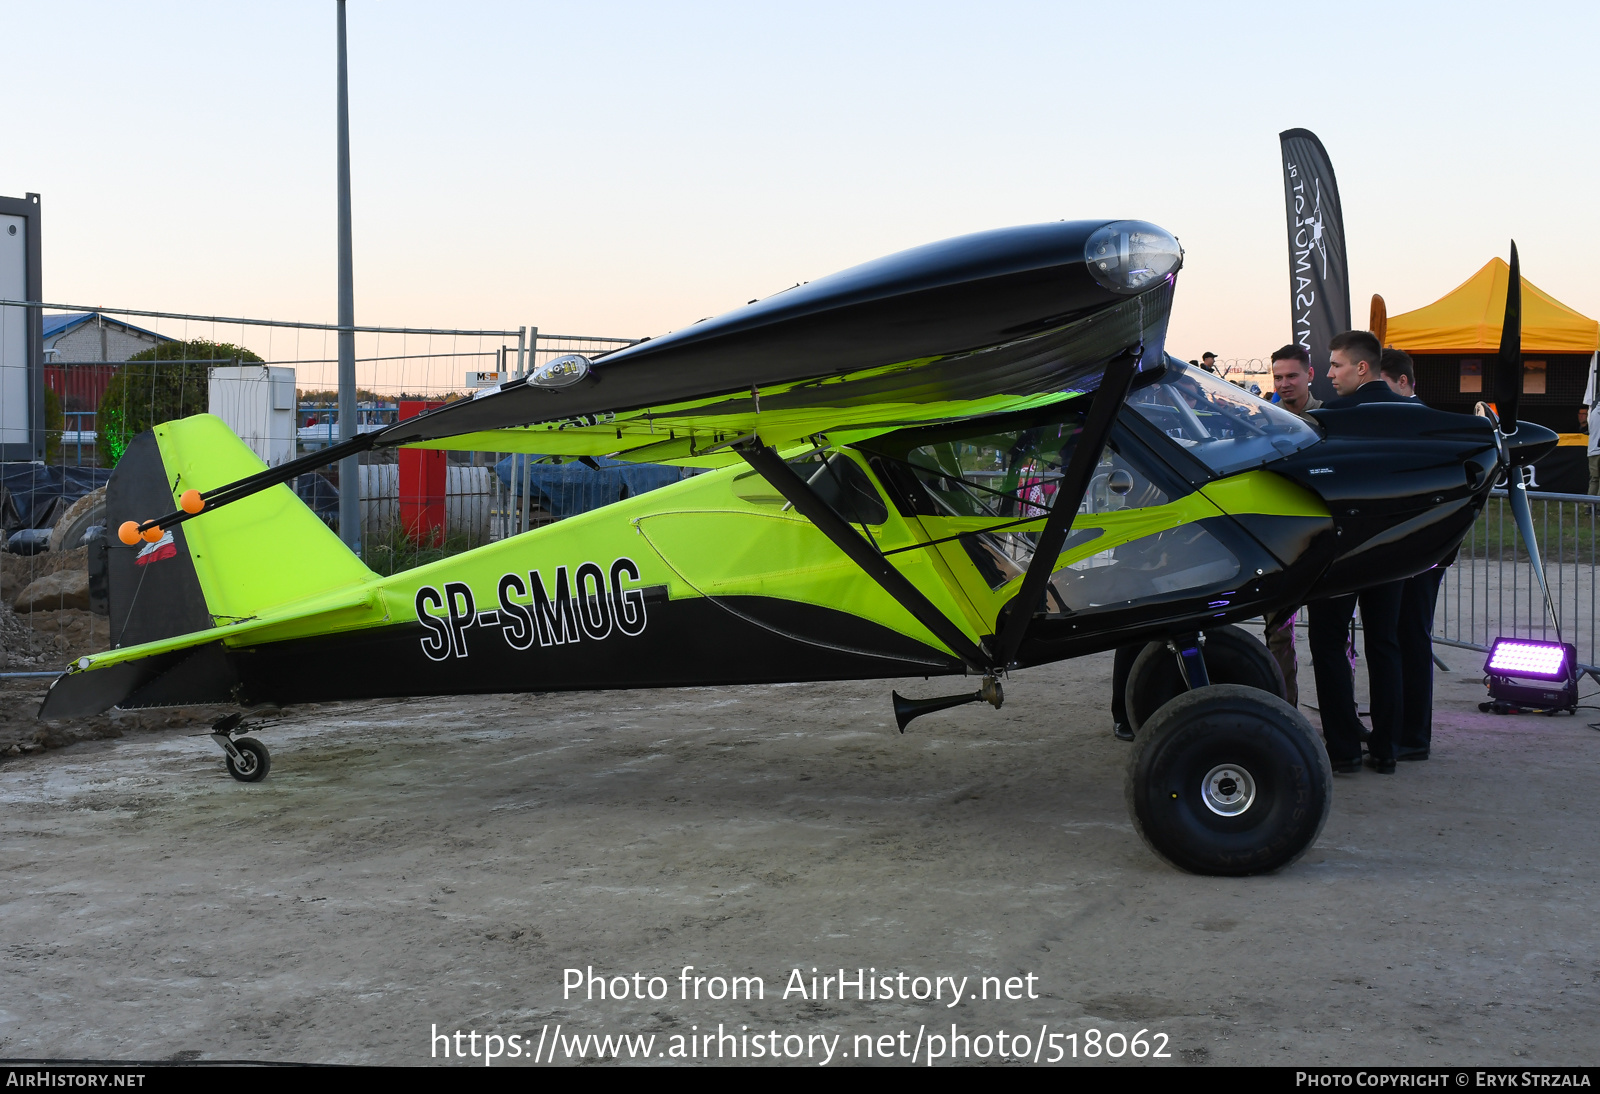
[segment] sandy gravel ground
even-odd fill
[[[785,1036],[841,1033],[833,1066],[857,1063],[854,1036],[930,1033],[1077,1033],[1079,1045],[1106,1032],[1167,1034],[1170,1063],[1593,1064],[1600,1011],[1595,790],[1600,735],[1578,718],[1480,716],[1476,677],[1443,676],[1434,758],[1390,776],[1339,777],[1333,815],[1316,849],[1280,875],[1228,881],[1183,875],[1156,861],[1133,833],[1121,801],[1126,747],[1112,739],[1104,710],[1110,655],[1017,675],[1003,711],[972,707],[923,718],[904,738],[893,730],[885,685],[861,684],[422,701],[300,710],[259,732],[275,755],[271,777],[254,786],[229,779],[214,746],[192,728],[147,730],[7,759],[0,768],[0,1056],[429,1062],[431,1028],[537,1036],[561,1022],[565,1033],[656,1033],[658,1052],[695,1027]],[[939,1002],[781,998],[791,968],[938,976],[1035,976],[1036,1000]],[[669,978],[672,996],[657,1002],[563,999],[564,968]],[[679,1001],[679,973],[688,964],[703,976],[762,976],[765,1000]],[[921,696],[944,689],[919,680],[899,685]]]

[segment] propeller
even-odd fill
[[[1498,414],[1504,433],[1508,438],[1516,434],[1518,427],[1518,414],[1522,384],[1521,319],[1522,314],[1520,264],[1516,244],[1512,240],[1509,263],[1510,269],[1501,339],[1497,358],[1494,388]]]
[[[1517,526],[1528,552],[1532,570],[1540,586],[1546,609],[1559,641],[1563,641],[1560,623],[1542,565],[1542,556],[1535,533],[1523,467],[1543,453],[1543,449],[1518,444],[1519,421],[1518,416],[1523,377],[1521,342],[1522,301],[1520,267],[1516,244],[1512,240],[1509,264],[1510,268],[1501,338],[1493,383],[1498,412],[1490,417],[1501,437],[1508,464],[1507,493]]]

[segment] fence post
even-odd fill
[[[346,8],[344,0],[337,0],[337,99],[336,108],[337,150],[338,336],[337,340],[340,441],[352,439],[358,432],[353,301],[353,275],[350,180],[347,52],[346,47]],[[340,538],[357,556],[361,554],[359,479],[359,455],[351,455],[340,462]]]
[[[518,459],[516,454],[512,454],[512,478],[520,481],[520,489],[518,530],[526,532],[529,528],[530,517],[531,469],[528,454],[524,453],[521,460],[521,475],[517,476]],[[536,359],[538,335],[538,326],[529,326],[527,369],[531,370],[538,364]]]

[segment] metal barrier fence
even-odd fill
[[[0,610],[0,671],[60,665],[64,656],[105,648],[105,618],[95,614],[84,579],[85,530],[106,522],[102,488],[129,437],[157,422],[209,410],[222,415],[269,464],[315,451],[336,436],[337,325],[329,324],[0,300],[0,337],[19,344],[17,324],[40,324],[44,359],[31,366],[9,351],[0,378],[0,420],[8,446],[0,496],[7,537],[0,539],[0,596],[13,611]],[[604,475],[565,487],[559,513],[530,470],[528,490],[501,471],[505,452],[448,452],[442,498],[422,498],[445,522],[438,537],[407,535],[395,452],[363,454],[358,483],[341,485],[337,465],[300,476],[291,486],[330,527],[338,528],[337,501],[340,485],[360,490],[363,561],[387,574],[502,538],[616,498]],[[496,330],[355,326],[359,430],[377,429],[398,418],[400,400],[448,401],[523,373],[540,361],[575,351],[592,357],[633,344],[637,339],[543,334],[534,326]],[[266,370],[244,387],[259,388],[263,407],[279,414],[258,438],[210,402],[217,367]]]
[[[1464,542],[1456,561],[1445,573],[1435,614],[1435,643],[1486,653],[1496,637],[1505,636],[1554,640],[1557,635],[1503,490],[1495,490]],[[1597,642],[1595,570],[1600,557],[1595,540],[1600,523],[1595,510],[1600,498],[1586,495],[1529,492],[1529,496],[1546,577],[1563,639],[1577,647],[1581,671],[1600,677]]]

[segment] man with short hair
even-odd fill
[[[1326,746],[1335,773],[1354,774],[1361,770],[1361,731],[1346,644],[1354,611],[1360,603],[1370,684],[1371,735],[1369,764],[1377,773],[1393,774],[1399,747],[1404,689],[1398,631],[1404,581],[1395,581],[1350,594],[1313,601],[1308,606],[1310,647]],[[1368,331],[1346,331],[1331,338],[1328,375],[1340,397],[1326,403],[1323,411],[1334,411],[1372,402],[1412,402],[1392,391],[1380,374],[1381,348],[1376,337]]]
[[[1201,367],[1214,374],[1217,373],[1216,361],[1218,356],[1213,352],[1208,351],[1202,354],[1201,361]]]
[[[1381,376],[1393,392],[1413,401],[1420,401],[1416,393],[1416,379],[1413,361],[1405,351],[1391,347],[1381,350],[1380,369]]]
[[[1272,353],[1270,368],[1279,405],[1304,419],[1307,412],[1322,407],[1322,402],[1311,394],[1309,386],[1315,375],[1308,352],[1298,344],[1290,343]]]
[[[1290,343],[1273,352],[1270,361],[1275,393],[1280,406],[1309,422],[1308,412],[1324,405],[1310,393],[1309,386],[1314,373],[1308,352],[1301,345]],[[1293,706],[1298,706],[1297,657],[1294,644],[1294,630],[1299,607],[1270,612],[1264,618],[1264,637],[1269,650],[1281,669],[1285,685],[1285,699]]]
[[[1382,378],[1380,366],[1382,352],[1376,336],[1367,331],[1352,330],[1334,336],[1330,341],[1328,375],[1339,397],[1324,405],[1330,410],[1370,402],[1397,402],[1410,401],[1393,392]]]
[[[1397,633],[1401,673],[1404,685],[1395,758],[1401,761],[1419,761],[1428,759],[1431,751],[1431,726],[1434,664],[1431,634],[1439,590],[1445,570],[1442,564],[1403,581]],[[1389,347],[1381,350],[1380,371],[1386,383],[1397,394],[1419,403],[1413,361],[1405,351]]]

